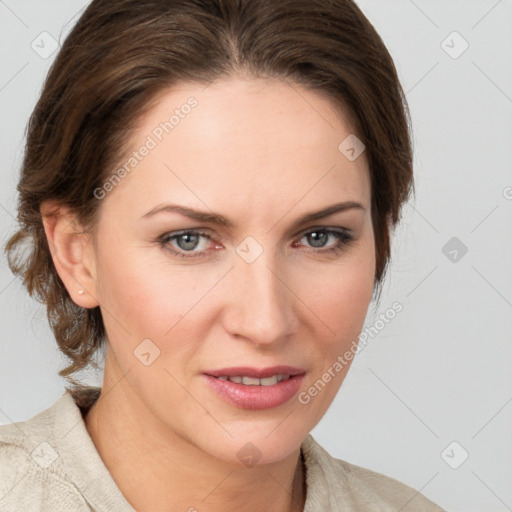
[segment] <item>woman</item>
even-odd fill
[[[26,422],[0,428],[5,510],[290,511],[442,510],[418,492],[391,478],[331,457],[309,434],[330,406],[351,364],[350,349],[360,333],[370,301],[378,296],[390,253],[390,233],[412,188],[412,162],[406,107],[393,63],[377,33],[351,0],[229,0],[179,1],[93,0],[69,36],[54,63],[30,122],[19,190],[19,227],[6,246],[11,269],[23,278],[29,292],[45,304],[57,342],[71,364],[59,373],[74,385],[51,407]],[[72,375],[91,364],[99,348],[107,347],[102,389],[80,387]],[[33,245],[30,255],[19,252],[26,242]]]

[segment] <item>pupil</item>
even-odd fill
[[[321,247],[325,244],[327,236],[328,235],[324,232],[313,232],[308,235],[310,238],[310,242],[312,246],[317,247]]]
[[[178,239],[178,244],[182,250],[190,250],[196,248],[198,242],[198,238],[197,235],[189,234],[183,234],[185,235],[181,235]],[[184,241],[186,243],[180,243]]]

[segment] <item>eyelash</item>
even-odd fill
[[[178,232],[166,233],[156,240],[162,248],[183,259],[193,259],[207,256],[205,251],[199,252],[177,250],[171,247],[169,242],[177,239],[185,235],[201,236],[206,238],[211,241],[212,240],[208,233],[195,230],[186,230]],[[352,235],[346,229],[313,228],[303,233],[299,240],[313,233],[322,233],[336,237],[339,241],[327,249],[318,248],[318,251],[311,247],[313,253],[324,254],[337,254],[343,251],[354,239]]]

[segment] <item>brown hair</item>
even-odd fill
[[[96,350],[103,344],[105,333],[100,308],[83,309],[72,301],[53,264],[43,226],[40,208],[43,201],[54,200],[71,208],[80,223],[92,232],[98,217],[100,203],[93,192],[107,180],[126,149],[131,131],[159,93],[179,83],[193,82],[208,83],[218,78],[240,75],[287,80],[322,94],[350,115],[356,133],[365,145],[371,176],[372,214],[376,251],[375,292],[380,289],[390,255],[390,231],[400,219],[401,208],[413,189],[412,156],[407,105],[393,62],[380,37],[352,0],[115,0],[93,0],[66,39],[48,74],[39,100],[28,123],[25,152],[18,189],[19,195],[18,218],[20,228],[6,243],[6,252],[11,270],[22,277],[29,294],[46,305],[48,318],[60,349],[72,362],[58,373],[74,382],[70,375],[91,363]],[[21,249],[28,243],[28,254]]]

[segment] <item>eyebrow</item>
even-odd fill
[[[230,228],[234,228],[234,223],[222,215],[214,212],[206,212],[175,204],[165,203],[156,206],[142,216],[141,219],[146,219],[162,212],[173,213],[177,213],[197,221],[220,226]],[[362,204],[354,201],[346,201],[337,203],[317,211],[311,212],[304,215],[299,218],[294,222],[293,227],[295,228],[304,224],[330,216],[336,213],[354,209],[365,211],[366,209]]]

